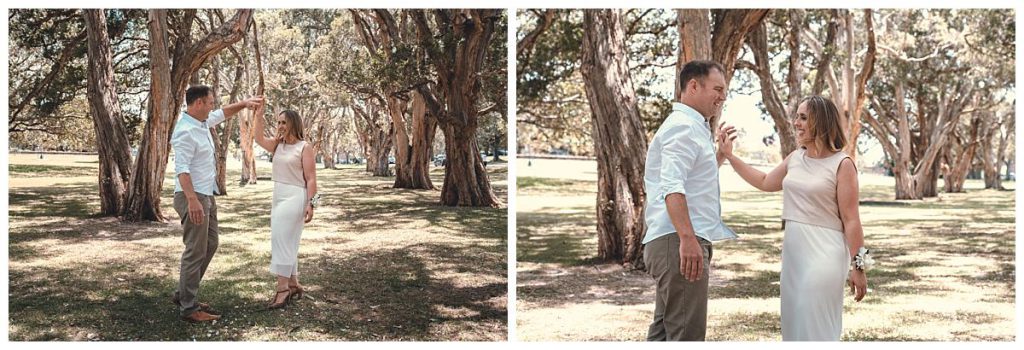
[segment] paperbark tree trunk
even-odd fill
[[[431,189],[435,188],[430,178],[431,148],[436,133],[437,125],[436,119],[426,116],[426,106],[423,98],[419,93],[414,91],[412,105],[412,130],[413,132],[410,158],[407,165],[410,169],[410,186],[402,188]]]
[[[168,37],[167,9],[150,10],[149,20],[150,38],[151,86],[148,107],[148,118],[137,159],[132,174],[130,189],[122,219],[129,222],[166,220],[160,208],[160,196],[163,185],[169,152],[169,142],[189,79],[193,73],[212,55],[240,39],[252,15],[252,10],[238,10],[232,19],[226,22],[199,41],[193,43],[189,35],[195,16],[195,10],[186,10],[177,30],[178,37],[173,49],[173,57]]]
[[[429,130],[421,129],[430,126],[416,121],[414,116],[408,116],[407,109],[412,98],[408,93],[396,91],[391,82],[381,82],[375,87],[385,96],[387,112],[391,118],[394,131],[394,147],[395,165],[394,169],[395,177],[394,188],[422,189],[433,189],[434,187],[429,178],[429,150],[422,149],[426,144],[416,137],[422,137]],[[364,45],[371,54],[384,61],[388,60],[399,44],[406,40],[400,33],[405,32],[401,26],[409,22],[396,21],[391,11],[382,9],[370,10],[350,10]],[[372,26],[366,17],[371,17],[376,26]],[[426,157],[421,156],[426,153]]]
[[[642,242],[644,231],[644,220],[643,213],[646,197],[643,178],[647,141],[640,115],[635,89],[629,71],[627,49],[621,15],[618,10],[584,10],[583,45],[581,56],[581,71],[592,115],[595,151],[598,163],[597,232],[599,258],[615,261],[628,266],[642,269]]]
[[[938,180],[939,162],[937,161],[940,151],[945,148],[948,138],[959,121],[960,116],[968,101],[972,99],[974,92],[969,84],[961,83],[952,91],[952,96],[948,96],[945,92],[940,93],[937,117],[934,127],[930,128],[930,134],[923,134],[919,142],[927,142],[927,146],[918,161],[914,170],[914,176],[919,196],[923,198],[938,196]]]
[[[975,159],[975,153],[980,142],[979,137],[979,131],[982,118],[979,114],[980,112],[975,112],[970,125],[970,138],[966,144],[956,143],[950,142],[951,146],[955,145],[958,146],[955,153],[953,147],[948,147],[946,155],[949,162],[949,171],[944,174],[944,189],[946,193],[957,193],[964,192],[963,186],[969,170]]]
[[[444,134],[447,160],[445,180],[442,186],[441,204],[451,206],[469,206],[498,207],[502,205],[491,187],[483,161],[480,156],[476,138],[479,113],[477,105],[481,90],[481,72],[487,59],[488,47],[495,31],[495,23],[500,17],[500,10],[468,9],[464,10],[432,10],[436,29],[432,29],[423,10],[411,10],[416,29],[418,42],[427,54],[428,60],[438,73],[436,85],[422,84],[415,88],[423,97],[429,114],[436,119]]]
[[[884,107],[877,98],[872,100],[873,109],[879,114],[877,119],[869,113],[864,113],[864,118],[868,125],[869,129],[882,146],[885,154],[892,163],[892,169],[895,180],[895,199],[899,200],[908,199],[921,199],[916,188],[915,180],[911,171],[912,149],[911,133],[909,119],[904,104],[904,94],[902,82],[897,80],[894,93],[895,107],[890,110]],[[895,144],[888,137],[894,136]],[[891,125],[895,124],[895,130]]]
[[[388,156],[391,150],[393,137],[395,131],[393,126],[386,122],[381,123],[378,108],[374,102],[368,102],[366,108],[354,105],[353,110],[365,123],[361,136],[366,149],[366,159],[367,171],[374,176],[386,177],[391,175],[388,160]]]
[[[91,116],[97,133],[96,138],[99,163],[99,176],[100,214],[106,216],[115,216],[119,214],[125,202],[132,161],[129,143],[117,96],[114,74],[111,46],[106,25],[106,16],[102,9],[86,9],[81,12],[86,25],[88,41],[88,60],[87,94]]]

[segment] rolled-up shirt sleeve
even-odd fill
[[[691,126],[684,124],[671,130],[662,146],[661,154],[662,160],[660,175],[661,188],[657,199],[664,201],[669,194],[676,193],[686,195],[685,184],[697,157],[696,145],[693,141],[693,131]]]
[[[226,120],[226,118],[223,109],[219,109],[208,113],[207,126],[212,128],[213,127]]]
[[[176,176],[185,173],[191,173],[190,168],[193,157],[195,153],[196,146],[194,141],[190,134],[190,130],[181,130],[174,133],[172,137],[172,148],[174,151],[174,167]]]

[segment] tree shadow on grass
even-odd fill
[[[449,246],[427,245],[410,250],[379,250],[345,257],[319,256],[303,260],[303,282],[307,287],[309,296],[281,310],[268,311],[263,308],[272,287],[271,277],[264,270],[269,255],[257,254],[234,256],[242,261],[203,281],[199,297],[225,314],[218,324],[188,324],[177,319],[177,309],[168,300],[177,283],[177,275],[137,274],[127,265],[37,267],[11,270],[10,320],[12,340],[83,340],[88,333],[98,334],[98,340],[243,340],[247,339],[374,340],[438,340],[461,339],[504,340],[507,311],[505,307],[506,284],[502,281],[467,284],[443,276],[447,272],[430,267],[440,260],[462,261],[462,257],[454,257]],[[468,273],[496,275],[493,262]],[[163,264],[178,263],[164,258]]]
[[[566,266],[574,266],[597,263],[595,253],[596,245],[587,241],[596,240],[594,229],[594,212],[588,207],[574,207],[545,210],[538,212],[517,212],[517,262],[554,263]]]
[[[11,261],[17,261],[10,270],[10,338],[16,340],[502,340],[507,336],[507,254],[505,248],[507,217],[505,209],[453,208],[435,206],[440,191],[396,190],[387,186],[343,185],[344,180],[327,176],[329,201],[344,205],[342,214],[319,216],[326,220],[337,220],[339,229],[354,234],[421,220],[427,243],[411,244],[405,240],[393,248],[386,237],[380,237],[381,246],[355,253],[343,246],[353,240],[351,236],[328,236],[302,241],[322,249],[300,252],[300,270],[308,296],[283,310],[269,311],[263,309],[273,290],[273,277],[266,271],[271,253],[254,249],[253,240],[264,237],[252,227],[269,228],[270,189],[228,186],[231,196],[217,198],[222,230],[221,245],[199,295],[226,316],[216,324],[189,324],[178,320],[178,309],[168,301],[176,286],[180,247],[167,252],[168,239],[181,233],[176,214],[168,209],[173,190],[173,176],[166,176],[162,204],[170,223],[122,224],[115,218],[94,217],[89,213],[99,207],[95,183],[12,189],[12,221],[20,224],[10,238]],[[106,254],[69,252],[95,243],[103,243],[104,249],[130,249]],[[46,248],[55,238],[63,249]],[[475,238],[470,240],[449,239],[451,235]],[[390,217],[380,213],[405,215],[410,217]],[[77,259],[72,265],[60,260]],[[354,199],[367,196],[365,203]]]
[[[85,218],[94,217],[98,209],[99,196],[96,192],[97,184],[79,184],[58,184],[46,186],[9,188],[9,207],[15,210],[9,210],[9,214],[12,220],[25,220],[34,218],[47,217]]]

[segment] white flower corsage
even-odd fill
[[[318,206],[319,207],[321,197],[320,193],[316,193],[310,200],[310,204],[315,210]]]
[[[870,254],[870,250],[863,247],[860,247],[856,255],[853,259],[853,268],[857,270],[867,271],[874,267],[874,261]]]

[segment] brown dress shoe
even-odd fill
[[[194,323],[201,322],[207,322],[217,320],[221,318],[219,315],[213,315],[201,310],[197,310],[189,315],[182,317],[183,320]]]
[[[213,310],[211,306],[207,303],[198,302],[197,305],[200,310],[212,315],[221,315],[221,313]],[[172,301],[176,306],[181,307],[179,295],[176,292],[172,297]]]

